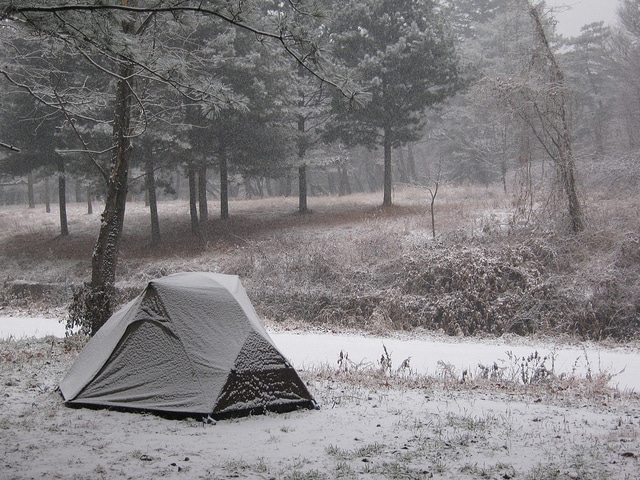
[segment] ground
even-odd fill
[[[2,478],[276,478],[417,478],[640,479],[639,446],[640,399],[635,391],[613,388],[606,371],[562,375],[539,368],[539,360],[516,360],[510,376],[488,364],[470,373],[450,368],[446,357],[439,370],[424,373],[385,367],[383,357],[368,364],[330,361],[320,365],[296,365],[320,405],[320,410],[250,417],[204,425],[200,419],[172,420],[149,414],[66,408],[56,388],[85,340],[77,338],[11,339],[0,342],[0,445]],[[437,240],[432,239],[425,191],[398,188],[392,209],[379,209],[376,198],[360,195],[339,199],[311,199],[312,215],[295,214],[295,199],[246,200],[233,203],[231,223],[213,220],[202,235],[190,235],[186,203],[178,201],[161,204],[162,246],[150,249],[146,225],[148,213],[142,203],[130,203],[118,274],[120,291],[136,293],[149,279],[179,271],[205,270],[239,274],[270,331],[320,329],[331,336],[348,330],[384,338],[429,329],[427,324],[411,325],[420,316],[439,336],[470,334],[479,342],[504,338],[505,332],[476,330],[481,327],[534,328],[531,337],[551,334],[554,341],[580,345],[587,334],[600,345],[628,346],[634,339],[619,328],[633,327],[627,320],[636,318],[640,254],[635,200],[615,209],[623,200],[599,198],[588,214],[600,227],[575,238],[552,233],[557,224],[542,226],[518,225],[509,214],[509,198],[496,189],[443,188],[436,213]],[[81,204],[70,204],[70,237],[57,235],[56,216],[20,207],[0,207],[0,250],[4,279],[0,294],[0,315],[64,319],[72,289],[86,279],[100,215],[86,215]],[[503,312],[541,320],[539,324],[486,322],[490,314]],[[638,355],[635,347],[629,350],[635,362]]]
[[[505,378],[493,380],[478,378],[462,383],[459,374],[420,375],[397,371],[385,371],[378,365],[335,363],[299,369],[321,409],[232,419],[210,424],[196,418],[176,420],[149,414],[65,407],[56,386],[84,344],[85,339],[48,337],[39,339],[5,340],[0,343],[0,431],[3,479],[45,478],[75,479],[92,478],[251,478],[263,479],[344,478],[537,479],[631,479],[640,478],[640,396],[608,388],[602,378],[551,379],[527,386]]]

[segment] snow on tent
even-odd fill
[[[242,285],[236,276],[208,273],[181,273],[151,281],[141,294],[112,316],[87,344],[60,385],[62,396],[68,405],[109,407],[160,412],[180,415],[203,414],[218,418],[270,411],[288,411],[298,408],[314,408],[315,402],[294,369],[278,350],[262,325]]]

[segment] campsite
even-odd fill
[[[49,321],[55,335],[26,338],[18,333],[1,343],[0,370],[3,405],[1,413],[3,472],[5,478],[192,478],[325,479],[336,478],[536,478],[638,478],[638,427],[640,403],[633,379],[637,379],[638,346],[632,341],[583,341],[566,333],[543,332],[525,337],[481,335],[469,338],[417,329],[406,331],[379,320],[358,329],[340,322],[305,323],[295,319],[277,320],[273,307],[259,300],[276,285],[303,279],[276,277],[279,271],[269,266],[272,276],[264,285],[257,283],[264,260],[277,257],[282,245],[303,237],[317,259],[306,264],[317,267],[326,250],[337,251],[325,241],[328,236],[340,242],[342,255],[368,263],[374,255],[388,255],[387,245],[402,243],[407,252],[429,235],[424,211],[425,193],[412,189],[397,192],[397,209],[405,214],[390,217],[375,209],[376,197],[369,195],[315,199],[313,218],[291,215],[295,200],[242,200],[233,204],[239,230],[219,232],[208,245],[175,240],[180,256],[148,252],[134,240],[147,221],[144,204],[129,204],[121,289],[139,294],[147,283],[166,274],[193,271],[238,272],[266,330],[297,371],[320,408],[220,420],[215,425],[198,418],[167,418],[161,415],[104,409],[66,407],[58,388],[87,341],[81,335],[64,338],[66,295],[51,286],[83,274],[83,242],[90,246],[98,217],[85,214],[82,205],[71,205],[74,234],[68,241],[51,241],[51,217],[39,209],[3,208],[0,221],[18,237],[3,237],[11,277],[32,290],[42,281],[53,292],[49,297],[9,296],[5,286],[1,315],[34,320],[29,331],[44,333]],[[465,216],[442,216],[442,231],[482,233],[481,223],[497,226],[495,206],[501,201],[498,191],[449,190],[442,196],[443,209],[464,209]],[[185,203],[164,204],[164,225],[177,228]],[[254,221],[269,228],[245,229]],[[15,255],[18,241],[27,254]],[[354,260],[350,268],[365,268]]]
[[[640,480],[640,0],[585,0],[567,5],[561,0],[21,0],[0,0],[0,89],[0,422],[0,479],[247,479]]]

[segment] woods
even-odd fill
[[[58,176],[60,235],[73,235],[65,221],[68,180],[91,207],[91,191],[105,201],[101,225],[92,256],[92,279],[76,293],[70,316],[93,334],[113,311],[119,247],[128,196],[143,196],[149,203],[149,245],[158,248],[164,238],[158,214],[163,199],[179,194],[189,197],[191,234],[198,237],[210,221],[209,202],[214,196],[220,205],[219,219],[230,219],[229,198],[298,195],[298,213],[310,213],[309,195],[382,191],[382,206],[392,207],[395,184],[409,184],[431,190],[430,213],[434,239],[437,214],[436,192],[448,184],[500,182],[513,198],[512,225],[580,233],[590,226],[584,203],[585,170],[594,163],[636,157],[638,130],[636,15],[638,1],[624,0],[620,12],[620,28],[611,29],[601,24],[585,26],[581,37],[566,39],[554,32],[553,13],[540,2],[497,0],[419,1],[246,0],[234,3],[212,0],[193,5],[175,1],[124,0],[100,3],[25,1],[0,1],[3,24],[0,46],[4,95],[0,141],[9,146],[0,153],[0,174],[4,184],[24,178]]]

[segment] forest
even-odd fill
[[[523,234],[530,255],[547,255],[542,243],[555,234],[558,246],[602,227],[588,209],[595,204],[633,199],[637,193],[640,101],[640,1],[622,0],[615,28],[599,23],[584,26],[579,37],[565,38],[555,32],[554,11],[542,2],[530,0],[316,0],[259,0],[186,2],[171,0],[125,0],[98,2],[29,0],[24,2],[0,1],[3,28],[0,46],[3,97],[0,133],[0,206],[44,204],[59,211],[59,237],[74,236],[67,220],[67,202],[83,203],[90,214],[96,201],[105,206],[91,258],[90,281],[75,291],[69,321],[94,333],[114,310],[120,245],[128,202],[143,201],[148,214],[145,249],[160,249],[167,240],[159,214],[164,201],[187,199],[190,234],[196,236],[232,220],[231,199],[296,199],[296,211],[314,221],[312,199],[375,192],[385,216],[394,217],[394,200],[401,190],[425,192],[435,241],[435,209],[444,189],[497,188],[510,199],[507,235]],[[583,302],[572,312],[564,311],[572,326],[564,330],[591,338],[625,337],[638,326],[637,272],[623,271],[593,288],[602,300]],[[452,270],[485,279],[493,274],[499,286],[524,291],[530,270],[488,269],[492,255],[478,271],[473,261],[450,264],[436,272],[405,257],[403,287],[406,294],[445,293],[454,287],[481,296],[494,293],[491,286],[480,292],[473,281],[456,283]],[[492,313],[478,314],[480,299],[467,298],[446,314],[425,314],[421,307],[395,299],[383,314],[404,329],[417,326],[411,317],[438,319],[430,324],[451,333],[535,331],[527,314],[498,329]],[[493,298],[511,314],[527,302],[563,305],[561,293],[536,290],[513,298]],[[370,298],[356,308],[345,302],[335,311],[366,310],[368,319],[384,304]],[[262,291],[263,306],[296,304],[275,291]],[[637,258],[637,225],[628,225],[631,235],[620,249]],[[484,317],[485,327],[446,320],[460,314]],[[563,323],[557,310],[541,314],[550,327]],[[525,255],[515,247],[504,247],[497,256]],[[325,297],[312,317],[327,316]],[[562,263],[555,254],[541,262]],[[214,200],[219,212],[208,212]],[[617,275],[629,280],[621,287]],[[304,319],[309,311],[292,314]]]

